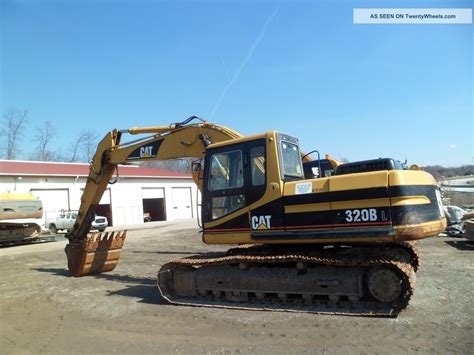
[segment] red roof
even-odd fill
[[[21,175],[25,176],[88,176],[89,172],[89,164],[71,163],[47,162],[26,161],[0,160],[0,175],[17,176]],[[119,165],[118,171],[120,177],[158,177],[187,178],[191,178],[191,174],[186,174],[167,171],[159,169],[136,166],[125,166]]]

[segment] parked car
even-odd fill
[[[96,216],[93,222],[92,221],[91,230],[96,228],[99,232],[103,232],[106,228],[108,225],[108,221],[106,217],[104,216]]]
[[[59,230],[64,230],[68,232],[72,230],[77,216],[77,211],[64,211],[59,216],[54,219],[47,222],[47,226],[51,233],[56,234]],[[107,217],[102,216],[96,216],[91,226],[91,230],[97,230],[101,232],[105,230],[108,225]]]

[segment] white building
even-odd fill
[[[446,178],[441,182],[441,187],[446,191],[465,192],[470,193],[474,193],[474,175],[468,175],[466,176],[460,176],[456,177]]]
[[[106,216],[109,221],[109,226],[118,226],[144,223],[144,213],[149,213],[152,221],[157,221],[196,218],[198,193],[197,188],[190,175],[165,171],[158,169],[133,166],[119,166],[118,170],[119,176],[117,183],[109,185],[101,201],[97,214]],[[75,210],[79,209],[82,192],[85,186],[89,170],[89,164],[17,161],[0,160],[0,193],[31,193],[43,201],[43,220],[53,218],[62,210]]]

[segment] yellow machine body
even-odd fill
[[[190,157],[197,158],[193,177],[202,194],[203,241],[210,244],[323,244],[407,241],[438,235],[445,227],[446,222],[441,206],[439,189],[431,175],[418,169],[410,170],[379,168],[372,171],[344,172],[340,163],[326,158],[329,167],[323,177],[305,179],[303,163],[310,161],[300,150],[297,138],[273,131],[245,137],[226,127],[206,122],[189,125],[190,119],[185,122],[168,126],[137,128],[110,132],[99,144],[93,160],[75,226],[69,235],[70,245],[66,250],[69,259],[77,259],[78,249],[84,249],[83,259],[89,264],[93,263],[94,249],[87,241],[89,228],[94,216],[94,211],[119,164]],[[119,235],[109,234],[106,239],[113,240],[114,253],[109,253],[114,262],[107,263],[107,242],[96,243],[101,252],[100,264],[106,265],[109,271],[116,264],[125,237],[123,233]],[[122,133],[153,135],[127,143],[121,143]],[[73,271],[75,276],[101,272],[100,266]],[[81,269],[81,263],[68,262],[77,269]],[[98,236],[94,236],[95,240],[103,240]]]

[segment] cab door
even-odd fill
[[[251,238],[256,241],[275,240],[285,238],[285,232],[286,226],[284,200],[283,194],[285,182],[303,178],[303,172],[297,139],[274,131],[274,135],[265,140],[252,142],[253,146],[249,146],[249,191],[251,191],[252,201],[249,214],[251,230]],[[261,173],[262,165],[265,177],[263,180],[257,175]],[[299,171],[300,175],[296,176],[295,171]],[[286,151],[290,151],[289,155]]]
[[[248,158],[248,167],[246,171],[248,175],[248,202],[250,207],[249,216],[249,222],[253,239],[255,232],[268,231],[276,227],[281,227],[283,224],[283,207],[281,198],[274,200],[270,198],[265,199],[264,196],[266,192],[268,184],[268,162],[266,140],[262,139],[249,142],[247,146]]]
[[[202,218],[206,232],[217,232],[221,233],[232,232],[248,229],[248,203],[247,198],[248,174],[246,174],[247,163],[246,146],[245,142],[209,150],[206,154],[202,202]]]

